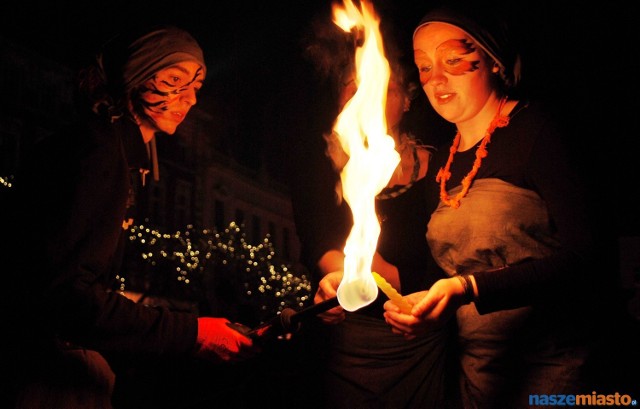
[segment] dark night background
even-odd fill
[[[72,68],[78,66],[112,36],[126,28],[157,23],[172,23],[190,31],[203,47],[208,67],[207,81],[198,101],[199,106],[220,113],[218,117],[223,119],[230,115],[240,119],[232,140],[217,141],[243,165],[267,170],[273,177],[287,184],[287,149],[292,139],[306,136],[293,134],[294,111],[310,105],[310,101],[297,99],[305,93],[293,88],[303,87],[307,79],[296,69],[301,59],[298,44],[301,34],[317,13],[329,13],[331,0],[221,1],[128,1],[43,2],[14,0],[0,9],[0,36]],[[636,55],[640,37],[637,31],[638,13],[632,11],[632,3],[620,0],[587,2],[559,0],[489,0],[505,6],[524,40],[524,74],[528,88],[534,96],[545,100],[567,127],[570,145],[588,177],[593,207],[598,210],[598,226],[616,242],[616,237],[640,236],[640,206],[635,198],[638,194],[637,128],[640,62]],[[434,1],[390,0],[373,0],[383,21],[391,21],[406,50],[411,53],[411,36],[416,25]],[[11,104],[11,95],[5,94],[3,104]]]
[[[207,82],[199,103],[241,118],[235,137],[219,143],[228,147],[240,163],[250,167],[263,167],[273,176],[286,182],[285,152],[289,134],[286,125],[289,108],[306,102],[292,99],[290,89],[304,83],[293,68],[300,58],[298,43],[301,32],[316,14],[330,10],[330,0],[290,0],[251,2],[201,2],[186,0],[181,2],[105,2],[101,1],[67,2],[13,1],[3,7],[0,28],[3,36],[45,56],[73,67],[89,56],[105,41],[122,29],[142,24],[173,23],[191,31],[204,48],[209,68]],[[636,14],[620,0],[591,3],[543,0],[525,0],[519,1],[491,0],[503,6],[511,15],[524,40],[524,74],[534,95],[544,98],[558,111],[569,127],[572,146],[602,190],[592,199],[601,201],[603,215],[620,235],[637,235],[640,231],[640,213],[633,197],[637,187],[631,147],[637,142],[631,124],[635,122],[638,90],[637,77],[640,67],[635,56],[639,37],[635,28]],[[376,9],[385,21],[391,21],[404,46],[411,50],[411,32],[433,1],[375,0]]]
[[[331,0],[282,0],[269,2],[145,1],[115,2],[92,1],[78,2],[40,2],[25,0],[5,4],[0,15],[0,36],[48,58],[74,68],[84,63],[103,43],[122,30],[141,25],[171,23],[190,30],[203,47],[208,67],[207,79],[198,101],[198,107],[214,115],[215,123],[231,123],[232,131],[221,135],[213,129],[214,144],[240,164],[252,169],[263,171],[284,184],[288,183],[289,148],[294,141],[312,138],[300,113],[314,113],[319,108],[313,90],[313,78],[301,69],[300,40],[318,14],[331,18]],[[587,176],[591,204],[608,248],[615,255],[620,238],[640,236],[640,211],[636,197],[638,188],[636,159],[638,106],[640,61],[636,55],[640,37],[636,28],[636,16],[629,4],[620,0],[585,3],[562,0],[488,0],[498,5],[512,18],[512,26],[522,39],[524,84],[534,97],[544,99],[566,128],[570,149]],[[427,10],[440,0],[372,0],[383,24],[389,24],[408,57],[412,55],[411,39],[414,28]],[[626,250],[631,255],[640,253],[636,243]],[[11,95],[5,95],[5,103],[11,103]]]

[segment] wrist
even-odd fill
[[[466,274],[462,274],[457,276],[462,285],[463,289],[463,304],[469,304],[474,301],[475,297],[474,288],[472,280],[470,276]]]

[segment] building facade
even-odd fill
[[[210,229],[221,229],[233,222],[243,226],[249,243],[258,244],[268,237],[280,258],[296,268],[304,268],[299,265],[299,243],[296,235],[290,199],[286,185],[277,182],[264,172],[243,167],[226,152],[220,151],[221,141],[234,137],[234,119],[223,112],[216,112],[215,105],[205,101],[197,104],[173,137],[158,138],[157,145],[160,167],[159,181],[150,181],[148,196],[142,199],[143,213],[148,215],[148,222],[159,228],[170,232],[183,229],[187,225]],[[73,70],[63,64],[47,59],[0,36],[0,89],[4,89],[10,103],[0,113],[0,176],[7,189],[11,181],[11,173],[19,163],[21,150],[41,137],[74,118],[73,93]]]

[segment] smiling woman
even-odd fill
[[[560,125],[557,113],[521,89],[520,41],[501,10],[463,0],[430,9],[415,28],[413,39],[414,58],[423,91],[438,115],[457,126],[452,139],[435,153],[430,168],[426,212],[430,213],[426,233],[429,249],[438,267],[448,276],[437,281],[426,291],[406,295],[413,308],[410,314],[401,313],[393,303],[385,303],[385,316],[393,331],[410,339],[428,332],[437,324],[456,322],[459,368],[459,392],[464,408],[525,407],[531,404],[529,397],[536,394],[557,395],[598,389],[600,381],[592,369],[610,338],[599,329],[604,320],[616,321],[611,302],[610,260],[595,227],[601,221],[592,217],[586,179],[571,156],[576,147],[569,140],[576,128]]]
[[[201,87],[204,79],[204,73],[203,66],[195,62],[186,61],[175,64],[168,68],[159,71],[142,85],[138,101],[132,101],[143,136],[144,142],[149,142],[158,130],[170,135],[174,134],[178,126],[184,119],[189,110],[197,102],[197,93]]]
[[[128,407],[175,408],[208,398],[194,393],[186,397],[164,388],[143,389],[152,381],[130,375],[139,371],[167,378],[176,375],[176,382],[188,382],[191,376],[202,376],[193,369],[208,365],[245,360],[258,352],[250,339],[230,327],[226,318],[200,316],[195,311],[180,311],[138,304],[111,289],[111,281],[119,273],[130,226],[136,216],[136,203],[145,186],[145,175],[155,162],[153,142],[157,134],[172,135],[197,100],[196,94],[205,78],[206,70],[202,49],[189,33],[174,26],[161,26],[116,37],[103,48],[92,65],[82,71],[78,77],[80,104],[86,108],[69,124],[36,142],[22,158],[15,179],[15,187],[8,195],[9,212],[14,216],[16,237],[7,246],[9,252],[28,262],[15,267],[16,279],[7,285],[10,296],[2,297],[3,310],[18,309],[22,314],[7,319],[8,331],[15,335],[11,340],[12,357],[3,356],[2,368],[12,374],[9,399],[16,399],[6,407],[37,409],[41,408]],[[40,231],[39,252],[31,252],[28,244],[34,231]],[[219,379],[210,379],[210,384],[219,384]],[[160,368],[172,368],[168,374]]]

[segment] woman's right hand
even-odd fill
[[[343,276],[343,271],[335,271],[327,274],[320,280],[318,289],[314,297],[314,303],[317,304],[326,300],[333,298],[337,296],[337,290]],[[343,321],[345,318],[345,313],[343,308],[339,305],[318,315],[318,316],[325,324],[336,324]]]
[[[254,344],[253,340],[230,326],[230,322],[227,318],[211,317],[199,317],[196,347],[194,352],[196,357],[216,363],[243,361],[254,357],[260,353],[261,349],[258,345]]]

